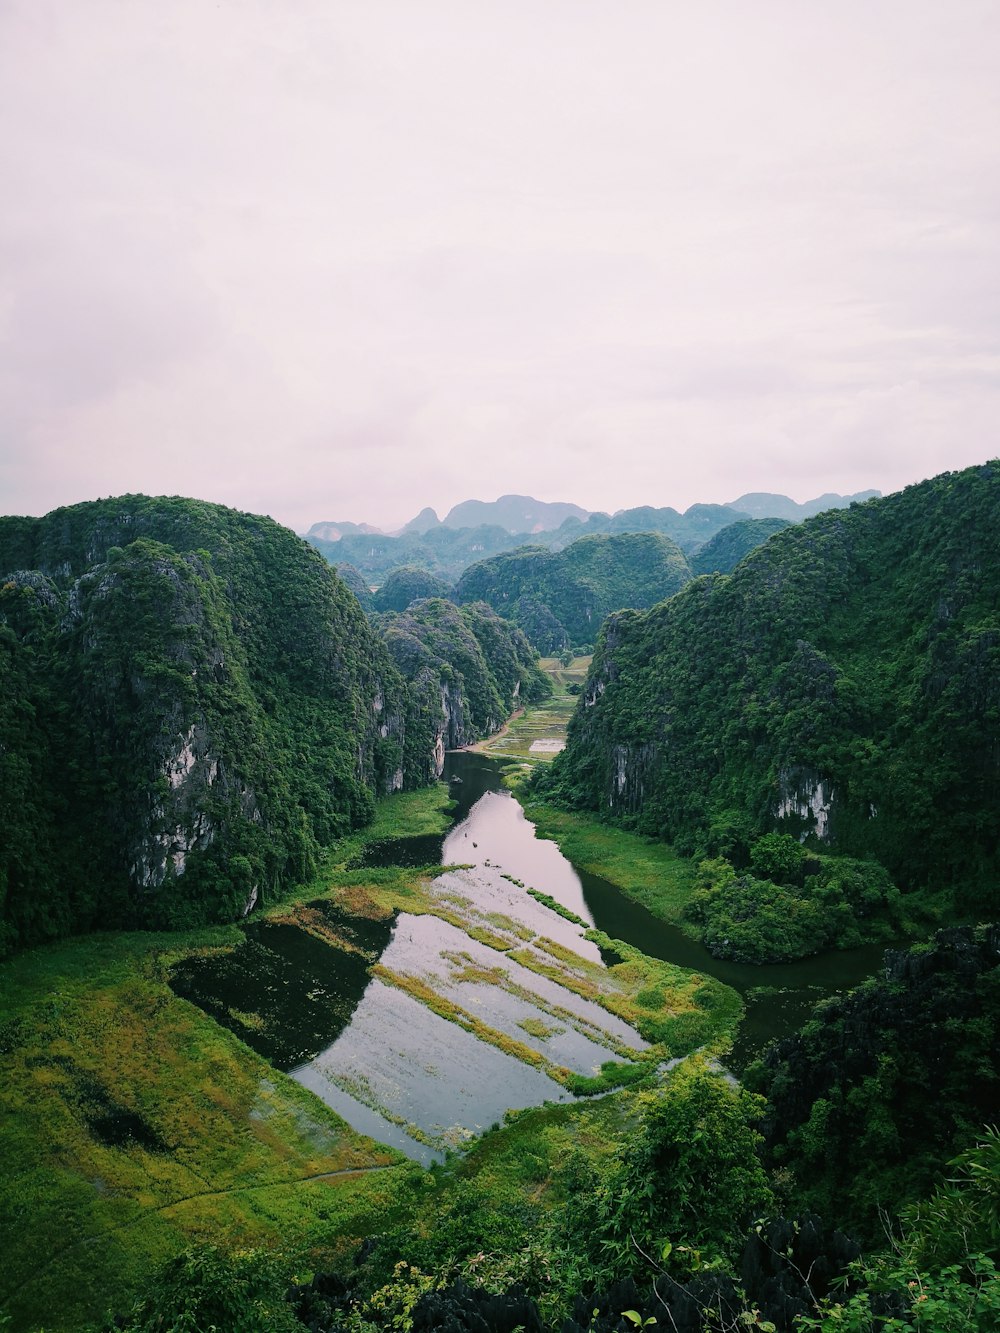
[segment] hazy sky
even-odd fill
[[[129,491],[188,494],[270,514],[300,530],[323,518],[400,524],[422,508],[517,491],[602,509],[728,500],[747,490],[779,490],[801,500],[827,490],[889,489],[1000,453],[1000,4],[987,0],[281,0],[0,0],[0,512],[41,513],[59,504]]]

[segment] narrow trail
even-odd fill
[[[205,1190],[150,1208],[143,1209],[140,1213],[117,1226],[109,1226],[97,1234],[85,1237],[70,1244],[51,1255],[24,1281],[4,1294],[0,1301],[0,1313],[6,1308],[9,1302],[42,1276],[53,1264],[78,1250],[122,1235],[152,1216],[159,1214],[166,1215],[172,1210],[197,1200],[285,1188],[293,1188],[310,1182],[365,1175],[390,1170],[403,1169],[408,1163],[390,1163],[344,1168],[333,1171],[317,1173],[295,1179],[264,1182],[254,1185],[237,1185],[221,1190]]]
[[[463,747],[458,747],[458,752],[466,752],[485,753],[492,744],[501,739],[507,734],[511,723],[521,717],[525,711],[523,706],[513,713],[498,731],[479,741]]]

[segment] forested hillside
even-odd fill
[[[457,602],[484,601],[520,627],[540,652],[548,653],[593,642],[606,614],[624,607],[646,607],[680,590],[691,577],[689,566],[677,544],[657,532],[583,537],[559,553],[532,546],[482,561],[466,570],[453,593]]]
[[[775,535],[745,558],[732,575],[698,578],[676,597],[646,612],[625,611],[607,620],[582,700],[571,725],[568,748],[551,769],[548,789],[577,805],[602,809],[685,850],[722,854],[745,866],[754,837],[775,828],[882,862],[903,888],[957,886],[967,903],[994,901],[1000,838],[1000,464],[994,463],[930,480],[887,498],[824,514]]]
[[[515,707],[547,697],[552,688],[549,677],[537,666],[536,655],[524,635],[483,603],[460,607],[439,597],[414,601],[405,611],[382,616],[381,626],[389,653],[410,687],[412,701],[406,740],[408,768],[429,780],[441,774],[445,750],[465,746],[497,731]]]
[[[790,521],[782,518],[763,518],[746,520],[731,524],[721,530],[688,558],[693,574],[730,573],[749,552],[776,532],[790,526]]]
[[[425,570],[411,566],[404,566],[392,570],[374,595],[370,595],[369,600],[374,610],[381,613],[405,611],[412,601],[421,599],[447,597],[450,591],[450,584]]]
[[[188,500],[131,496],[61,509],[42,519],[0,519],[0,803],[4,834],[0,856],[5,941],[9,945],[129,919],[166,924],[233,917],[260,895],[309,874],[318,847],[370,818],[374,795],[402,786],[407,691],[354,597],[309,546],[270,520]]]

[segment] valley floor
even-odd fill
[[[109,934],[74,939],[26,953],[0,968],[0,1158],[0,1240],[5,1258],[0,1305],[14,1329],[76,1330],[129,1303],[153,1269],[191,1243],[294,1248],[304,1274],[424,1206],[427,1175],[415,1162],[351,1129],[317,1097],[251,1049],[265,1020],[249,1003],[231,1006],[223,1026],[171,990],[170,972],[181,960],[229,952],[245,939],[240,928],[231,926],[177,934]],[[380,983],[446,1026],[457,1025],[484,1048],[544,1079],[553,1101],[654,1076],[658,1063],[701,1044],[727,1041],[741,1008],[733,991],[624,947],[609,970],[568,915],[528,895],[527,886],[497,872],[496,889],[520,904],[520,918],[467,892],[461,870],[354,869],[365,848],[402,834],[440,834],[449,822],[446,786],[384,801],[371,828],[340,845],[320,881],[267,911],[274,920],[323,936],[317,901],[360,921],[402,913],[455,940],[440,969],[381,965],[373,969]],[[628,1111],[616,1097],[519,1112],[512,1124],[486,1136],[456,1167],[464,1179],[483,1171],[484,1190],[498,1160],[525,1160],[521,1148],[530,1141],[530,1191],[544,1195],[569,1144],[601,1154],[614,1142],[613,1124]],[[529,1189],[523,1166],[506,1176],[503,1191]],[[336,950],[345,941],[328,932],[324,942]]]

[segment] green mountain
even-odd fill
[[[612,515],[604,512],[592,513],[584,519],[573,517],[566,519],[557,531],[542,540],[553,549],[561,549],[582,536],[645,532],[659,532],[675,541],[685,553],[693,552],[725,527],[751,517],[727,505],[695,504],[682,513],[671,507],[642,506],[619,511]]]
[[[449,596],[450,585],[444,580],[419,567],[405,566],[392,570],[370,600],[374,610],[380,613],[405,610],[415,600]]]
[[[340,562],[333,565],[339,577],[357,598],[362,607],[367,613],[373,610],[373,602],[371,590],[363,577],[355,567],[346,562]]]
[[[961,888],[966,901],[990,901],[1000,864],[1000,462],[923,482],[893,496],[821,515],[776,534],[746,557],[730,576],[703,576],[674,598],[646,612],[624,611],[607,620],[565,751],[554,763],[549,780],[569,801],[605,812],[686,849],[721,853],[745,865],[753,838],[775,827],[853,855],[879,858],[903,889],[928,884]]]
[[[523,634],[482,602],[459,608],[441,597],[415,601],[404,611],[382,617],[381,624],[389,654],[411,688],[412,706],[407,732],[407,766],[429,780],[441,774],[445,750],[462,747],[495,733],[516,707],[548,697],[552,688],[549,677],[537,666],[537,656]]]
[[[549,504],[521,496],[506,496],[493,503],[468,501],[454,507],[440,523],[433,509],[425,509],[395,535],[382,533],[368,525],[321,523],[311,527],[306,538],[334,564],[348,563],[358,568],[367,582],[378,583],[395,567],[414,566],[432,572],[452,584],[471,563],[530,544],[560,551],[582,536],[659,531],[676,542],[686,554],[693,554],[729,525],[768,515],[798,521],[821,508],[845,507],[859,498],[828,494],[800,506],[786,497],[760,494],[746,497],[753,507],[745,511],[739,505],[693,504],[683,514],[670,507],[642,506],[611,513],[589,512],[571,504]]]
[[[693,574],[730,573],[749,552],[776,532],[791,525],[788,519],[777,518],[763,518],[739,521],[723,528],[693,554],[688,557]]]
[[[413,530],[394,536],[383,534],[348,534],[337,540],[328,540],[310,534],[307,539],[333,564],[347,562],[356,567],[367,581],[380,584],[389,572],[398,567],[417,566],[452,584],[468,565],[489,555],[513,549],[529,539],[523,534],[513,534],[497,525],[457,529],[440,524],[423,532]]]
[[[593,642],[606,614],[624,607],[647,607],[681,589],[691,578],[689,566],[678,546],[660,533],[634,533],[583,537],[558,553],[539,547],[527,547],[480,562],[465,571],[454,590],[456,602],[484,601],[523,629],[528,638],[543,654]]]
[[[135,922],[172,925],[233,917],[312,871],[318,848],[370,818],[375,796],[420,779],[403,768],[408,691],[355,598],[312,548],[271,520],[189,500],[127,496],[58,510],[41,519],[0,518],[0,906],[3,942],[21,945],[73,930]]]
[[[835,493],[825,493],[809,501],[798,503],[784,495],[771,493],[746,493],[728,504],[731,509],[742,511],[752,518],[782,517],[794,523],[831,509],[846,508],[853,504],[880,497],[879,490],[866,490],[849,495]]]

